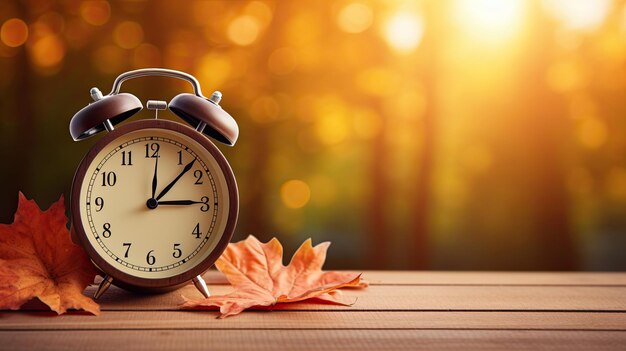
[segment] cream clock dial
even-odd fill
[[[225,213],[228,209],[228,197],[223,194],[227,188],[225,179],[214,158],[191,138],[171,131],[154,129],[146,129],[127,134],[117,139],[100,151],[88,169],[81,190],[81,213],[91,246],[109,263],[125,273],[146,278],[161,278],[176,275],[202,261],[214,248],[225,225]]]
[[[210,267],[230,240],[237,215],[237,191],[232,171],[219,151],[210,141],[190,128],[174,122],[158,120],[136,122],[115,130],[97,143],[81,164],[73,185],[78,190],[72,200],[72,212],[78,214],[75,227],[79,240],[97,266],[122,286],[132,286],[161,288],[172,287],[190,280]]]

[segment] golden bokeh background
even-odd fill
[[[264,241],[276,235],[290,252],[309,236],[316,242],[332,240],[327,267],[362,269],[405,269],[626,270],[626,3],[618,0],[462,0],[428,1],[341,0],[327,1],[127,1],[30,0],[0,2],[0,184],[0,220],[10,223],[20,189],[45,207],[69,189],[74,170],[97,136],[81,143],[72,142],[67,129],[71,116],[90,101],[89,90],[93,85],[107,93],[115,77],[124,71],[147,67],[163,67],[189,72],[198,78],[207,94],[218,89],[225,95],[221,105],[237,119],[242,133],[235,148],[222,147],[236,174],[240,188],[241,210],[235,241],[252,233]],[[124,83],[123,90],[147,99],[168,99],[191,88],[183,82],[164,78],[144,78]],[[153,117],[152,112],[144,110],[130,120]]]

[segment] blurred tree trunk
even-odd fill
[[[250,168],[254,173],[245,175],[249,188],[248,207],[252,209],[247,211],[246,220],[241,222],[239,233],[254,234],[262,240],[271,239],[270,229],[274,226],[270,222],[272,217],[268,211],[267,194],[272,193],[267,190],[269,186],[268,180],[272,175],[272,171],[269,167],[269,158],[271,151],[270,139],[273,128],[270,124],[259,124],[254,122],[254,132],[247,135],[248,138],[253,138],[249,159],[252,164]],[[289,14],[293,12],[291,3],[276,3],[271,23],[268,27],[267,31],[264,35],[265,39],[260,44],[260,49],[256,53],[258,62],[267,62],[274,49],[280,45],[279,39],[283,29],[281,25],[287,22]],[[277,90],[278,83],[269,75],[257,91],[268,95]]]
[[[438,30],[442,18],[437,15],[441,10],[442,4],[438,3],[432,3],[424,8],[424,21],[426,25],[425,35],[419,49],[424,54],[424,67],[419,71],[426,72],[423,79],[424,85],[426,108],[421,118],[416,119],[421,122],[421,131],[420,135],[421,139],[420,148],[415,161],[415,174],[417,174],[417,182],[412,201],[413,207],[413,245],[408,245],[411,251],[409,256],[412,269],[428,269],[430,259],[430,218],[432,203],[432,177],[433,173],[437,127],[436,121],[437,113],[436,105],[437,75],[439,65],[438,58],[439,46],[436,39],[441,40],[442,32]]]
[[[565,173],[564,168],[565,158],[564,147],[567,141],[567,112],[562,103],[562,98],[548,88],[545,78],[552,54],[550,51],[554,46],[552,35],[546,35],[554,32],[537,2],[529,2],[530,11],[526,47],[527,56],[522,68],[521,101],[520,106],[525,106],[525,114],[523,130],[528,134],[528,147],[531,172],[526,175],[530,183],[532,213],[534,220],[536,250],[541,261],[536,263],[536,268],[554,270],[570,270],[578,268],[574,242],[569,220],[569,200],[565,185]]]
[[[367,259],[363,264],[366,269],[385,269],[387,262],[387,252],[389,247],[388,243],[391,237],[388,232],[386,217],[387,203],[387,194],[389,190],[387,183],[388,154],[386,146],[386,142],[387,128],[385,119],[383,115],[380,131],[375,137],[371,144],[370,179],[370,191],[368,217],[369,221],[368,229],[369,233],[369,253]],[[381,113],[382,110],[377,103],[377,112]]]
[[[15,134],[11,139],[13,143],[7,150],[3,150],[7,155],[4,169],[6,180],[3,191],[4,195],[2,200],[9,205],[0,207],[8,209],[5,214],[3,210],[1,221],[5,223],[12,221],[17,204],[17,191],[23,191],[27,197],[33,197],[30,181],[30,172],[36,134],[38,129],[35,123],[35,113],[31,96],[37,94],[33,91],[32,80],[32,75],[25,46],[23,46],[18,49],[18,54],[14,57],[15,67],[15,73],[12,78],[14,82],[10,90],[13,96],[12,102],[16,127]],[[18,2],[16,6],[17,12],[17,17],[22,19],[27,23],[31,23],[26,3]]]

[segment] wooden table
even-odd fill
[[[392,350],[415,349],[514,349],[518,350],[555,349],[626,349],[626,273],[536,273],[456,272],[371,272],[363,273],[372,285],[364,290],[347,290],[344,294],[359,297],[353,307],[312,304],[292,304],[280,310],[245,312],[238,316],[217,320],[217,312],[177,310],[181,294],[191,297],[200,295],[192,286],[163,295],[140,296],[112,287],[101,299],[102,314],[98,317],[76,312],[58,317],[37,303],[28,304],[31,311],[2,312],[0,319],[0,350],[121,349],[145,350],[168,349],[180,350],[233,349],[256,350],[310,350],[377,349]],[[221,294],[231,289],[219,273],[210,272],[205,275],[213,294]],[[92,294],[95,287],[89,287],[85,293]]]

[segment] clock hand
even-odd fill
[[[185,200],[173,200],[169,201],[161,201],[157,203],[160,205],[187,205],[197,204],[201,204],[205,203],[201,201]]]
[[[154,172],[152,183],[152,193],[151,198],[154,199],[155,197],[156,190],[157,186],[157,175],[158,161],[159,157],[154,158],[156,159],[155,163]]]
[[[169,191],[182,176],[192,168],[194,163],[195,163],[196,159],[194,158],[191,162],[187,164],[179,175],[163,189],[155,199],[158,201],[160,199]]]

